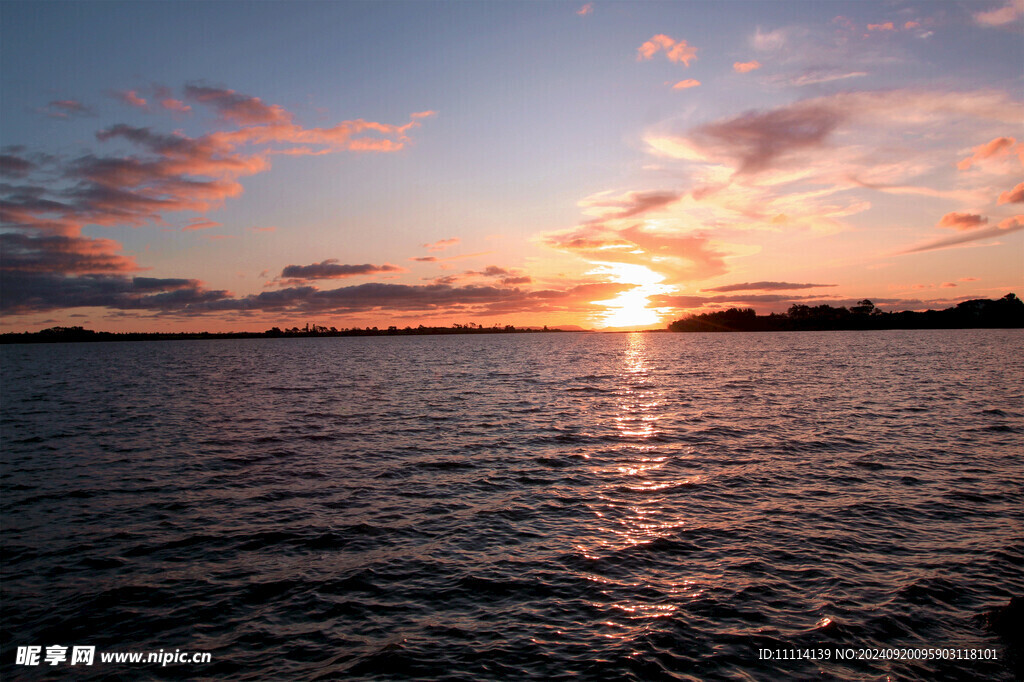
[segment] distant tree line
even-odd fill
[[[64,327],[53,327],[36,332],[8,333],[0,335],[0,343],[38,343],[161,340],[261,338],[419,335],[536,333],[559,332],[564,330],[532,327],[517,327],[510,325],[485,327],[474,323],[464,324],[455,324],[450,327],[404,327],[390,326],[384,329],[369,327],[338,328],[307,324],[303,327],[280,328],[274,327],[263,332],[232,332],[222,333],[200,332],[106,332],[89,330],[80,326]]]
[[[1024,328],[1024,303],[1011,292],[999,300],[977,299],[962,302],[954,307],[941,310],[885,312],[866,299],[849,308],[824,305],[811,306],[798,304],[791,306],[785,314],[757,315],[752,308],[743,309],[735,308],[690,316],[673,322],[668,327],[669,331],[682,332],[782,331],[848,330],[980,328]]]

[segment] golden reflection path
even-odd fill
[[[665,397],[657,386],[649,365],[648,336],[642,333],[632,333],[625,337],[626,344],[619,373],[621,384],[617,413],[613,421],[618,436],[624,445],[618,447],[612,461],[602,464],[596,472],[603,482],[593,509],[598,518],[597,534],[577,543],[576,549],[589,559],[597,559],[670,537],[685,526],[687,521],[678,506],[665,496],[669,490],[678,495],[679,487],[697,483],[697,477],[676,478],[666,473],[665,468],[672,458],[651,441],[660,435],[659,422],[665,411]],[[621,597],[622,578],[613,581],[597,575],[587,576],[594,582],[608,586],[604,591],[613,601],[609,604],[625,621],[606,620],[600,623],[608,629],[603,636],[615,639],[627,639],[636,636],[635,627],[644,626],[654,619],[670,617],[688,600],[700,597],[706,585],[687,576],[685,566],[680,564],[678,576],[666,577],[663,570],[658,571],[659,592],[668,595],[655,602],[638,597],[625,601]],[[637,575],[630,587],[642,587],[655,579],[655,575]]]

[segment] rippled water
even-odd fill
[[[807,679],[1014,679],[1021,651],[980,617],[1024,592],[1024,337],[1019,329],[758,334],[573,334],[250,340],[8,346],[2,347],[2,669],[6,680],[74,672],[79,679],[122,676],[252,679]],[[95,645],[99,651],[210,651],[212,663],[187,666],[13,666],[17,645]],[[996,648],[998,661],[759,661],[758,650],[816,647]]]

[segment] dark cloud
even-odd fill
[[[19,178],[27,176],[31,171],[35,169],[36,165],[30,161],[14,154],[0,154],[0,176]]]
[[[595,207],[607,210],[598,218],[588,221],[589,224],[625,219],[663,208],[681,198],[682,194],[674,192],[662,191],[651,191],[647,192],[631,192],[615,197],[600,197],[587,200],[581,203],[587,207]]]
[[[784,282],[761,281],[750,283],[741,283],[721,286],[702,290],[709,292],[726,292],[756,290],[764,291],[779,290],[794,290],[825,287],[835,287],[839,285],[832,284],[794,283]]]
[[[0,273],[0,310],[7,314],[18,314],[78,307],[102,307],[125,310],[146,310],[161,311],[180,310],[191,305],[206,304],[226,297],[229,292],[205,290],[197,280],[142,278],[131,278],[119,275],[101,274],[90,274],[71,276],[50,272],[31,272],[3,269]]]
[[[58,235],[31,235],[14,232],[0,233],[0,251],[3,255],[1,264],[3,270],[31,272],[76,273],[127,272],[140,269],[132,258],[117,254],[122,246],[114,240]]]
[[[736,161],[738,174],[756,173],[772,166],[782,157],[793,151],[822,146],[829,135],[843,121],[844,116],[838,108],[821,105],[799,104],[766,112],[749,112],[732,119],[698,127],[690,135],[692,142],[705,151],[714,155],[730,157]]]
[[[309,280],[332,279],[392,272],[403,272],[404,269],[394,265],[388,264],[379,265],[365,264],[358,265],[340,264],[337,259],[328,259],[316,264],[304,265],[288,265],[282,270],[281,277],[296,280]]]
[[[65,119],[73,117],[85,117],[94,116],[95,112],[89,107],[78,101],[77,100],[57,100],[49,102],[48,107],[40,111],[51,117]]]
[[[280,106],[264,104],[259,98],[241,94],[229,89],[192,84],[186,84],[185,89],[186,98],[215,108],[222,118],[243,125],[289,123],[292,117]]]

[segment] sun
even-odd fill
[[[661,323],[661,317],[658,311],[648,307],[650,296],[669,292],[674,288],[661,283],[666,277],[642,265],[618,263],[595,262],[599,268],[587,274],[603,274],[611,277],[612,281],[636,285],[633,289],[627,290],[613,299],[592,302],[599,305],[606,306],[610,309],[599,317],[603,327],[647,327]]]

